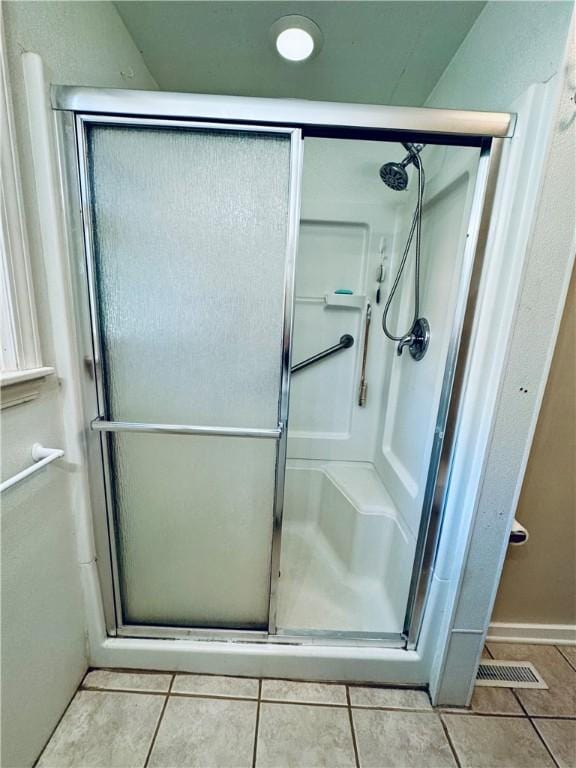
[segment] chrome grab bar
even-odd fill
[[[362,362],[360,383],[358,401],[358,405],[363,408],[366,404],[367,398],[367,387],[366,372],[368,351],[369,337],[372,310],[370,302],[367,301],[364,337],[364,344]]]
[[[295,373],[313,364],[346,348],[352,347],[354,343],[354,339],[352,335],[348,334],[344,334],[340,338],[339,342],[323,351],[316,354],[291,367],[291,373]]]
[[[229,427],[207,426],[130,422],[110,421],[98,418],[91,422],[91,429],[95,431],[112,432],[136,432],[162,434],[195,435],[236,437],[269,438],[279,439],[283,431],[283,424],[279,423],[277,428],[267,429]]]

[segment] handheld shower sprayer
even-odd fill
[[[427,319],[420,316],[420,263],[422,214],[425,177],[424,169],[420,153],[425,145],[402,142],[408,153],[400,163],[390,162],[382,165],[379,171],[380,177],[387,186],[396,191],[406,190],[408,182],[407,165],[414,164],[417,173],[418,183],[418,195],[410,229],[402,257],[388,298],[385,305],[382,318],[382,330],[389,339],[398,343],[397,354],[401,356],[406,346],[414,360],[421,360],[426,353],[430,339],[430,328]],[[407,332],[401,335],[394,335],[388,328],[388,316],[391,304],[401,279],[408,257],[414,235],[416,234],[414,279],[414,312],[412,322]]]

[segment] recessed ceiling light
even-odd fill
[[[318,26],[308,18],[296,14],[279,18],[272,26],[270,32],[273,44],[278,54],[287,61],[294,62],[301,62],[309,59],[313,56],[317,55],[322,44],[322,34]]]
[[[276,47],[279,54],[284,58],[291,61],[301,61],[309,58],[314,49],[314,41],[311,35],[303,29],[292,27],[281,32],[276,39]]]

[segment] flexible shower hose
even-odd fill
[[[418,153],[413,152],[412,161],[416,168],[418,175],[418,198],[409,233],[401,261],[388,298],[385,305],[382,320],[382,330],[391,341],[401,341],[407,335],[411,333],[414,326],[419,317],[420,289],[420,264],[422,211],[425,177],[424,169],[421,158]],[[407,333],[397,336],[391,333],[387,324],[390,307],[401,279],[408,257],[414,236],[416,232],[414,283],[414,315]]]

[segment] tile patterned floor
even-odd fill
[[[426,692],[415,690],[196,675],[96,670],[89,672],[37,763],[38,768],[354,768],[554,768],[576,768],[576,648],[489,643],[485,656],[533,661],[550,687],[548,691],[477,687],[469,710],[432,709]]]

